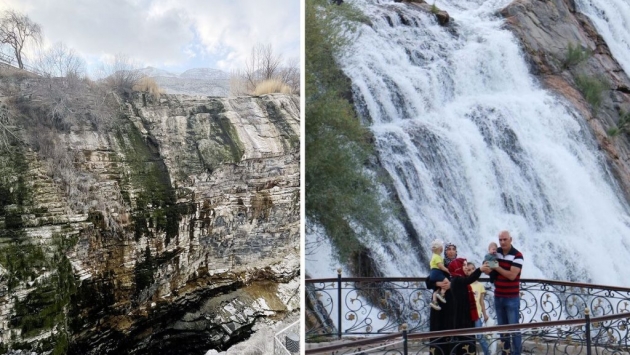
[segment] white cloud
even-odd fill
[[[242,0],[224,1],[211,3],[201,0],[188,1],[186,9],[181,7],[181,2],[177,0],[160,0],[155,5],[155,12],[162,13],[178,9],[183,9],[193,21],[201,42],[210,53],[226,47],[232,57],[221,60],[227,68],[242,66],[252,47],[258,43],[271,44],[277,53],[281,53],[286,57],[299,57],[300,18],[299,9],[299,0]]]
[[[235,0],[225,1],[189,0],[88,0],[51,1],[43,0],[0,0],[0,9],[13,8],[25,13],[42,26],[44,35],[49,43],[61,41],[87,58],[110,56],[116,53],[124,53],[146,65],[159,66],[179,66],[193,59],[197,65],[220,68],[227,70],[242,66],[252,47],[258,43],[270,43],[277,53],[282,53],[285,58],[299,56],[300,18],[299,9],[301,0]]]

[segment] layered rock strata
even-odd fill
[[[19,142],[0,152],[2,175],[0,190],[0,337],[3,349],[24,349],[39,352],[82,354],[154,353],[191,354],[225,348],[249,336],[255,322],[271,322],[299,310],[299,261],[299,100],[292,96],[273,94],[259,97],[211,98],[165,95],[158,97],[138,93],[119,102],[119,109],[110,115],[108,129],[98,129],[78,118],[67,129],[53,129],[55,154],[43,155],[42,148],[35,148]],[[56,118],[41,103],[36,90],[37,80],[21,81],[18,95],[5,87],[4,107],[14,119],[9,127],[19,136],[29,135],[29,127],[20,123],[20,118],[43,116]],[[56,156],[73,157],[68,164],[55,161]]]
[[[572,103],[587,120],[601,148],[606,154],[607,160],[626,200],[630,201],[630,142],[626,135],[612,138],[606,133],[609,129],[615,127],[620,118],[621,112],[630,112],[630,79],[612,55],[608,46],[587,17],[576,11],[574,0],[516,0],[499,13],[506,18],[506,24],[520,41],[533,73],[539,77],[542,83]],[[604,83],[605,89],[602,93],[600,104],[596,107],[587,101],[577,82],[580,77],[593,78]],[[570,49],[583,48],[588,55],[581,61],[572,63],[568,59]]]

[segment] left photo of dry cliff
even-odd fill
[[[0,354],[58,355],[65,354],[289,354],[299,348],[300,282],[300,0],[189,1],[184,3],[162,0],[73,1],[7,0],[0,2]]]

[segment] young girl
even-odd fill
[[[497,253],[497,245],[495,242],[491,242],[488,247],[488,254],[486,254],[484,258],[484,262],[488,261],[488,267],[493,268],[498,266]]]
[[[443,249],[443,245],[442,241],[436,239],[431,243],[432,257],[430,263],[430,269],[429,281],[438,282],[446,280],[446,274],[450,274],[448,270],[444,265],[444,261],[441,255]],[[444,296],[445,290],[437,287],[433,294],[432,299],[431,307],[436,310],[441,310],[441,307],[438,305],[437,300],[441,301],[442,303],[446,303]]]

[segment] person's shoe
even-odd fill
[[[437,292],[436,297],[440,302],[445,303],[446,303],[446,299],[439,293],[438,294]]]
[[[442,309],[441,308],[437,303],[431,302],[430,306],[434,309],[438,311]]]

